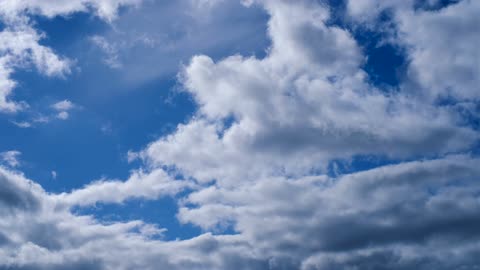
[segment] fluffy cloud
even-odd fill
[[[69,61],[58,56],[49,48],[39,44],[42,35],[28,25],[18,25],[5,28],[0,34],[0,111],[9,112],[14,112],[21,109],[23,105],[7,100],[9,96],[17,83],[10,78],[16,68],[20,68],[32,65],[41,73],[48,76],[61,76],[70,72]]]
[[[463,1],[459,3],[442,9],[436,13],[425,11],[400,13],[398,17],[399,22],[400,38],[410,50],[409,55],[411,62],[410,76],[422,86],[426,95],[450,97],[461,100],[469,99],[478,100],[480,96],[480,81],[479,77],[480,71],[480,53],[477,48],[476,44],[480,44],[480,37],[478,27],[480,19],[477,15],[480,5],[479,1]]]
[[[384,267],[391,263],[393,268],[402,265],[395,260],[404,261],[406,265],[424,260],[434,264],[438,260],[447,265],[458,264],[462,261],[447,262],[435,256],[450,252],[452,246],[468,249],[477,248],[478,235],[475,228],[480,221],[476,214],[480,207],[478,193],[479,160],[460,156],[454,156],[444,159],[387,166],[334,179],[326,177],[309,177],[298,179],[270,178],[260,179],[254,184],[243,183],[231,188],[211,187],[191,194],[179,214],[180,220],[194,223],[209,229],[216,226],[225,226],[224,222],[230,222],[233,227],[265,254],[271,257],[307,265],[318,256],[322,258],[319,266],[307,269],[330,269],[327,263],[336,264],[342,269],[362,256],[366,257],[381,253],[389,262],[371,258],[369,262]],[[421,249],[421,253],[409,253]],[[369,269],[366,265],[357,269]]]
[[[152,237],[160,236],[164,230],[140,221],[133,221],[124,223],[102,224],[88,216],[74,216],[56,198],[49,195],[38,185],[18,174],[0,168],[0,181],[2,188],[0,195],[0,211],[2,215],[2,221],[0,225],[0,269],[144,269],[156,269],[160,265],[173,269],[223,269],[235,264],[242,269],[263,269],[261,260],[251,249],[250,245],[239,236],[214,236],[208,233],[189,240],[168,242],[152,239]],[[175,255],[171,250],[176,250]]]
[[[406,269],[415,265],[421,269],[451,269],[463,265],[467,270],[478,264],[478,237],[477,233],[479,204],[478,189],[479,161],[465,156],[452,156],[444,159],[389,166],[335,178],[317,176],[298,179],[270,178],[259,179],[254,185],[244,183],[232,188],[213,186],[190,194],[179,214],[180,220],[207,227],[230,220],[238,234],[213,236],[210,232],[188,240],[166,241],[154,239],[164,231],[155,226],[138,221],[103,224],[88,216],[73,215],[65,206],[63,199],[47,193],[38,185],[16,173],[0,168],[0,179],[3,188],[0,197],[0,210],[2,214],[0,252],[0,266],[9,269],[155,269],[160,265],[175,269],[342,269],[349,266],[367,269],[372,266]]]
[[[478,91],[480,68],[479,64],[480,55],[475,45],[480,43],[478,32],[479,19],[476,13],[480,7],[478,1],[453,1],[448,5],[442,5],[440,1],[399,1],[395,0],[383,1],[362,0],[358,1],[348,1],[348,11],[353,18],[367,24],[373,23],[382,12],[390,12],[397,29],[397,35],[395,43],[406,48],[410,62],[408,74],[412,82],[416,83],[416,93],[432,99],[441,98],[453,98],[459,100],[479,100]]]
[[[270,15],[268,31],[272,44],[264,58],[232,56],[216,62],[204,54],[194,57],[181,73],[180,80],[198,105],[198,113],[171,134],[155,141],[138,153],[129,152],[130,157],[144,159],[145,168],[133,172],[128,180],[101,180],[69,193],[48,194],[37,184],[16,173],[0,168],[0,181],[3,188],[0,194],[0,269],[156,269],[160,266],[170,269],[445,269],[475,269],[479,264],[480,159],[471,151],[478,140],[478,130],[462,117],[456,106],[476,106],[474,83],[460,81],[454,70],[466,70],[475,73],[477,67],[463,58],[460,45],[451,47],[446,54],[459,56],[462,61],[450,66],[427,62],[427,58],[444,49],[426,42],[419,32],[433,30],[440,35],[433,40],[442,41],[447,30],[436,24],[454,18],[451,25],[463,30],[461,40],[475,40],[469,27],[478,8],[472,1],[464,1],[438,11],[424,10],[413,12],[413,3],[398,1],[350,1],[348,9],[358,24],[373,20],[385,9],[393,9],[399,33],[394,41],[407,46],[409,79],[394,93],[380,90],[368,83],[368,75],[362,68],[365,58],[359,45],[347,30],[329,23],[329,9],[315,1],[251,1],[262,5]],[[178,196],[178,220],[200,226],[207,233],[188,240],[162,241],[162,228],[139,221],[104,224],[92,217],[73,214],[75,208],[99,203],[120,203],[131,198],[153,199],[173,195]],[[333,177],[327,175],[327,166],[334,160],[347,160],[360,156],[389,157],[398,163]],[[435,97],[445,94],[444,87],[455,97],[452,106],[439,104]],[[414,27],[401,20],[405,13],[424,25]],[[466,25],[457,24],[456,17],[465,18]]]
[[[193,188],[194,184],[187,181],[173,180],[163,169],[157,169],[149,172],[138,171],[133,173],[127,181],[113,180],[106,179],[94,182],[81,189],[75,190],[69,193],[63,193],[58,195],[58,200],[70,206],[84,206],[93,205],[97,203],[120,203],[130,198],[140,198],[155,199],[163,196],[174,195],[188,188]]]
[[[53,104],[51,107],[55,110],[57,111],[57,113],[56,117],[59,119],[65,120],[69,118],[69,111],[75,108],[77,106],[68,100],[64,100]]]
[[[478,138],[477,132],[463,124],[455,110],[449,107],[442,107],[410,94],[410,91],[395,93],[384,92],[368,84],[365,73],[361,68],[364,57],[352,36],[346,30],[325,24],[330,15],[325,8],[310,1],[294,3],[287,1],[266,1],[265,5],[270,14],[269,33],[273,43],[268,55],[262,59],[234,56],[215,62],[207,56],[195,56],[182,74],[181,79],[200,107],[198,117],[184,125],[180,125],[177,132],[150,145],[141,155],[152,166],[164,165],[173,166],[201,181],[236,181],[256,178],[261,175],[283,174],[298,175],[325,168],[331,159],[347,159],[356,155],[383,155],[393,158],[406,158],[419,155],[430,156],[468,149]]]

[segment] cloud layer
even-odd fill
[[[371,85],[368,73],[363,70],[367,55],[349,30],[332,23],[331,8],[317,1],[259,0],[243,3],[262,6],[269,15],[268,34],[272,44],[264,58],[235,55],[216,61],[205,55],[195,56],[179,73],[179,80],[198,106],[195,116],[170,134],[152,142],[142,150],[128,155],[143,160],[142,168],[134,171],[126,181],[103,179],[67,193],[49,194],[39,185],[11,169],[0,167],[0,213],[0,269],[227,269],[426,269],[476,269],[479,265],[480,161],[475,149],[479,138],[475,122],[478,118],[478,55],[475,45],[478,41],[477,14],[480,10],[478,2],[465,0],[441,8],[435,0],[419,8],[414,1],[347,1],[345,17],[348,24],[391,33],[386,41],[405,51],[408,61],[406,76],[394,92]],[[154,200],[164,196],[176,198],[179,209],[176,219],[202,228],[203,234],[188,240],[165,241],[161,226],[138,221],[109,223],[75,212],[80,208],[101,203],[122,203],[134,198]],[[115,17],[109,9],[133,2],[98,1],[73,3],[63,6],[13,6],[10,10],[26,10],[48,16],[95,8],[98,15],[107,19]],[[356,172],[330,171],[336,163],[347,164],[353,160],[368,157],[382,158],[393,164]],[[382,29],[377,17],[390,11],[393,29]],[[68,111],[72,104],[66,101],[53,105],[60,111]],[[63,71],[57,64],[44,69],[47,75]],[[453,37],[455,45],[446,46]],[[34,52],[30,58],[37,65]]]

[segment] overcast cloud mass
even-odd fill
[[[378,270],[382,269],[461,270],[480,269],[480,160],[479,156],[480,90],[480,1],[402,0],[191,0],[169,1],[141,0],[0,0],[0,95],[1,133],[18,135],[3,135],[0,157],[0,270],[41,269],[165,269]],[[100,127],[85,136],[64,131],[91,128],[82,121],[95,122],[104,108],[118,114],[128,128],[128,134],[143,134],[140,139],[123,137],[118,123],[104,115]],[[122,164],[123,176],[109,175],[101,144],[114,141]],[[104,169],[100,175],[71,184],[61,173],[83,174],[90,158]],[[167,114],[182,115],[179,119],[156,118],[139,125],[135,114],[159,115],[167,111],[149,110],[153,108],[170,108]],[[55,144],[40,149],[29,147],[27,141],[41,145],[45,133],[53,132]],[[135,90],[145,86],[167,94],[161,98],[134,99],[151,92]],[[76,161],[76,146],[65,144],[64,135],[81,148],[88,148],[89,154]],[[57,164],[38,173],[43,158]],[[65,158],[75,161],[65,169],[60,166]],[[104,139],[90,150],[95,135]],[[152,132],[151,126],[162,126],[162,132]],[[61,32],[62,23],[75,27]],[[66,150],[66,156],[59,155],[56,148]],[[69,80],[80,87],[69,89]],[[174,81],[167,90],[163,81]],[[80,82],[85,75],[89,83]]]

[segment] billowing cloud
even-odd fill
[[[180,82],[198,105],[198,112],[169,135],[161,137],[138,152],[129,152],[129,162],[139,158],[145,163],[125,181],[104,179],[70,192],[49,195],[42,187],[18,173],[0,167],[0,211],[3,215],[0,224],[0,269],[159,269],[291,269],[313,270],[334,269],[476,269],[479,264],[480,159],[474,150],[479,138],[474,122],[466,120],[459,107],[475,111],[478,106],[475,76],[469,76],[478,72],[472,45],[477,40],[472,26],[480,6],[467,0],[439,9],[437,1],[430,1],[428,7],[416,8],[413,1],[349,1],[347,8],[349,22],[375,28],[379,13],[391,10],[396,33],[389,42],[404,46],[408,59],[407,76],[394,93],[371,85],[363,66],[367,56],[349,31],[332,23],[328,7],[315,1],[261,0],[247,3],[261,5],[269,13],[268,32],[272,44],[264,58],[235,55],[216,61],[205,55],[194,56],[179,74]],[[155,199],[169,195],[178,200],[178,221],[201,227],[205,233],[191,239],[170,241],[162,240],[163,228],[140,221],[102,223],[93,217],[76,213],[75,209],[100,203],[122,203],[132,198]],[[344,162],[368,156],[386,159],[394,164],[349,173],[340,171],[333,177],[327,168],[335,161]],[[459,43],[447,48],[442,43],[450,35],[457,35]],[[448,60],[433,58],[442,51]],[[464,58],[471,51],[473,60]]]
[[[468,267],[478,264],[478,207],[478,160],[463,156],[452,156],[444,159],[389,166],[343,176],[336,179],[323,176],[316,176],[297,179],[271,178],[260,179],[254,184],[243,183],[231,188],[214,186],[200,190],[189,195],[179,213],[180,220],[209,228],[230,222],[238,234],[213,236],[210,232],[188,240],[164,241],[155,237],[162,235],[163,229],[139,221],[103,224],[88,216],[72,215],[65,206],[63,199],[48,194],[38,185],[18,174],[0,168],[3,191],[0,195],[0,209],[3,218],[0,227],[2,238],[0,253],[1,267],[12,269],[60,269],[76,267],[80,269],[156,269],[160,263],[172,269],[286,269],[318,269],[353,266],[365,269],[374,265],[403,269],[416,265],[422,269],[451,269],[462,265]],[[115,196],[113,192],[103,196]]]
[[[480,57],[475,45],[480,42],[478,31],[479,18],[476,13],[480,7],[478,1],[427,1],[398,1],[394,0],[384,1],[361,0],[357,1],[348,1],[348,10],[353,19],[358,20],[363,23],[370,24],[375,21],[382,12],[390,12],[397,29],[395,44],[406,47],[410,64],[408,74],[411,80],[417,84],[416,93],[432,99],[439,98],[452,98],[460,100],[478,100],[479,86],[478,76],[480,69],[478,64]]]
[[[430,156],[452,152],[466,150],[478,139],[478,133],[463,123],[452,107],[441,107],[422,98],[413,96],[408,91],[396,93],[384,92],[368,84],[365,72],[361,69],[363,57],[354,39],[346,30],[324,24],[330,15],[325,8],[309,1],[294,4],[288,1],[267,2],[266,7],[271,14],[269,33],[273,43],[268,55],[262,59],[233,56],[217,62],[206,56],[194,57],[181,76],[187,92],[191,93],[200,107],[198,117],[186,124],[179,126],[177,132],[153,143],[143,151],[143,158],[153,166],[171,165],[201,181],[219,181],[255,179],[260,175],[271,174],[303,174],[312,170],[325,169],[331,159],[347,159],[356,155],[383,155],[393,158],[406,158],[419,155]]]

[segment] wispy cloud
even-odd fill
[[[12,150],[10,151],[1,152],[0,155],[0,160],[5,164],[11,167],[18,167],[20,164],[20,158],[21,152],[14,150]]]

